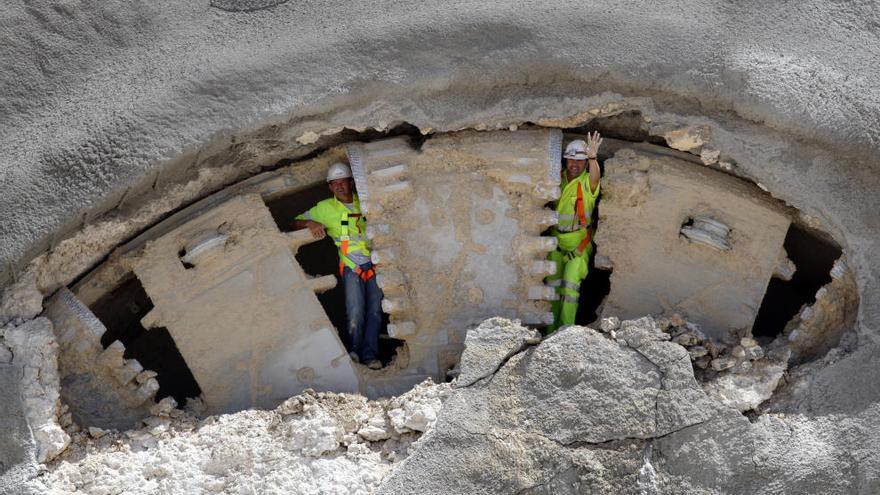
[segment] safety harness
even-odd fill
[[[584,199],[583,194],[582,183],[578,180],[577,188],[576,205],[575,209],[578,217],[580,228],[585,228],[588,224],[587,234],[583,240],[578,246],[577,250],[582,253],[590,244],[593,232],[593,226],[591,222],[589,222],[585,214]]]
[[[590,216],[586,211],[582,182],[577,181],[576,199],[574,207],[575,214],[560,214],[560,222],[556,229],[563,233],[571,233],[582,229],[586,229],[586,235],[574,251],[567,252],[568,256],[576,256],[583,252],[590,245],[593,233],[593,227]],[[562,251],[561,246],[556,249]]]
[[[340,276],[343,276],[346,263],[346,259],[352,266],[352,271],[365,282],[368,281],[375,276],[375,271],[371,265],[368,269],[363,269],[348,258],[349,241],[351,240],[349,234],[349,218],[355,218],[354,222],[361,237],[365,234],[357,223],[358,218],[362,217],[362,213],[352,213],[345,211],[343,215],[341,222],[342,227],[346,234],[342,235],[338,240],[340,244],[340,257],[339,268]]]

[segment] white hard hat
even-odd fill
[[[337,179],[348,178],[352,178],[352,173],[350,167],[346,164],[340,162],[336,162],[331,165],[328,171],[326,181],[330,182]]]
[[[563,156],[566,158],[578,160],[585,160],[589,158],[586,152],[587,150],[586,141],[578,139],[569,143],[566,148],[565,152]]]

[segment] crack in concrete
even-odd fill
[[[480,377],[467,385],[456,385],[456,389],[463,389],[471,387],[482,382],[486,385],[489,385],[494,377],[513,357],[526,351],[530,348],[537,347],[543,340],[534,341],[533,339],[525,338],[520,345],[519,348],[509,351],[507,355],[499,361],[498,365],[490,372]]]
[[[616,437],[599,441],[580,440],[576,440],[569,442],[564,442],[547,436],[539,432],[531,431],[525,431],[506,429],[493,429],[487,432],[472,431],[460,424],[456,425],[461,431],[473,436],[491,437],[503,440],[505,440],[515,435],[530,436],[538,437],[551,442],[568,449],[577,449],[585,446],[596,447],[603,447],[610,446],[615,443],[632,442],[645,442],[663,439],[669,436],[689,428],[697,427],[710,422],[717,418],[719,413],[717,412],[705,420],[686,425],[661,435],[651,435],[643,437],[631,436]]]
[[[285,3],[289,0],[210,0],[211,7],[228,12],[250,12],[268,9]]]
[[[658,431],[659,419],[659,401],[661,392],[664,390],[664,381],[666,377],[666,373],[663,368],[652,360],[637,347],[629,347],[632,349],[645,360],[656,368],[660,375],[659,383],[657,391],[654,397],[654,425],[653,430],[654,432]]]

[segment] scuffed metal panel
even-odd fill
[[[167,328],[201,389],[209,413],[229,412],[254,407],[269,408],[306,389],[358,392],[359,380],[348,355],[315,295],[315,291],[326,290],[327,279],[309,279],[294,258],[293,249],[304,241],[300,237],[281,234],[259,195],[247,194],[230,200],[181,225],[164,236],[149,243],[131,261],[134,270],[156,307],[142,320],[146,328],[161,326]],[[225,241],[202,253],[189,266],[181,260],[181,249],[213,232],[225,237]]]

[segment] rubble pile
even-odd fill
[[[707,337],[695,323],[686,320],[678,313],[666,318],[659,318],[655,321],[661,331],[669,335],[670,341],[685,347],[693,364],[695,376],[700,381],[705,392],[725,405],[743,412],[755,410],[773,394],[787,369],[791,351],[779,342],[773,342],[766,352],[752,336],[745,336],[730,344]],[[604,332],[614,333],[620,326],[618,318],[603,318],[598,326]]]
[[[751,418],[741,413],[734,400],[748,401],[746,394],[722,400],[720,382],[772,374],[759,368],[779,365],[771,348],[761,358],[758,343],[740,341],[722,348],[701,336],[697,328],[682,321],[672,324],[649,317],[626,321],[610,318],[600,321],[599,330],[576,326],[566,327],[535,344],[532,330],[499,318],[488,320],[468,335],[459,376],[433,430],[378,489],[383,494],[436,493],[684,493],[707,494],[736,493],[875,493],[878,486],[876,444],[878,407],[867,403],[855,418],[765,413]],[[719,370],[698,367],[711,381],[699,384],[691,361],[705,357],[697,347],[717,347],[713,359],[730,359],[735,365]],[[467,363],[481,362],[476,374]]]
[[[412,444],[432,428],[443,401],[449,393],[449,385],[426,381],[405,394],[392,399],[368,401],[362,396],[308,391],[289,399],[272,411],[254,410],[199,419],[189,404],[186,411],[177,408],[173,398],[166,398],[152,407],[141,428],[122,432],[97,428],[71,429],[72,444],[56,461],[48,464],[42,474],[28,483],[36,493],[114,493],[141,494],[164,493],[313,493],[364,494],[372,492],[398,462],[406,457]]]

